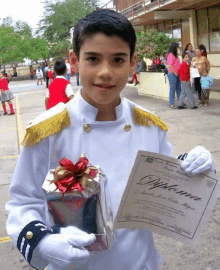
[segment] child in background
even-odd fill
[[[8,115],[12,115],[15,114],[13,107],[13,103],[12,105],[11,101],[14,97],[12,92],[9,90],[8,86],[7,73],[1,72],[0,75],[0,81],[1,99],[2,105],[4,113],[4,115],[6,115],[8,114],[6,109],[6,105],[5,102],[7,102],[10,108],[10,114]]]
[[[40,81],[42,86],[43,82],[42,84],[43,77],[43,73],[41,69],[40,70],[40,66],[38,66],[38,69],[36,71],[37,81],[37,85],[39,85]]]
[[[209,103],[210,88],[213,86],[213,80],[209,75],[208,77],[208,72],[205,68],[202,73],[201,82],[202,93],[201,96],[201,104],[205,107],[207,107]]]
[[[189,54],[185,52],[184,54],[183,52],[183,61],[181,65],[180,66],[179,73],[181,84],[181,93],[179,99],[177,108],[180,109],[184,109],[184,100],[187,95],[188,98],[190,103],[191,109],[196,109],[199,107],[195,106],[195,102],[191,85],[190,78],[190,65],[189,67],[190,58]]]
[[[49,88],[46,95],[45,102],[45,106],[47,110],[56,105],[60,102],[66,103],[74,97],[74,95],[73,90],[71,84],[67,79],[66,81],[65,77],[67,70],[64,60],[61,59],[56,61],[54,68],[57,77],[50,83]]]

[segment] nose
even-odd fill
[[[104,78],[112,78],[113,76],[113,72],[111,67],[109,63],[105,62],[101,65],[101,66],[98,73],[98,76]]]

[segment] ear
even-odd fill
[[[135,69],[135,66],[137,62],[137,55],[134,53],[131,60],[130,65],[130,73],[133,73]]]

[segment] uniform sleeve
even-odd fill
[[[49,90],[47,90],[46,94],[46,98],[49,98]]]
[[[49,141],[46,139],[36,145],[31,147],[23,147],[15,169],[10,187],[11,200],[6,205],[6,211],[8,215],[6,226],[7,232],[16,246],[28,262],[31,264],[32,255],[36,246],[39,242],[46,234],[51,233],[49,217],[47,205],[47,199],[42,187],[45,178],[48,171],[49,155],[46,155],[49,151],[45,142]],[[39,259],[39,266],[41,263]]]
[[[73,89],[71,85],[72,84],[69,84],[66,86],[65,93],[67,96],[68,97],[72,96],[73,95],[74,95]]]
[[[168,142],[167,137],[167,135],[165,131],[160,131],[159,140],[160,140],[159,149],[160,152],[158,153],[168,156],[173,157],[173,149],[172,145]]]

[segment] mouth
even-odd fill
[[[93,85],[99,88],[99,89],[104,91],[105,89],[107,91],[115,87],[115,85],[109,84],[95,84]]]

